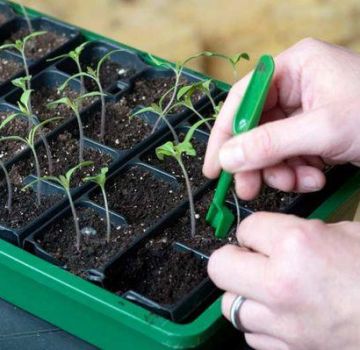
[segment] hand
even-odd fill
[[[211,254],[208,266],[209,275],[217,286],[226,291],[222,303],[223,314],[229,319],[229,311],[235,296],[241,295],[247,298],[240,310],[240,320],[245,329],[252,333],[245,334],[248,344],[257,350],[354,350],[360,348],[360,223],[346,222],[335,224],[325,224],[319,221],[302,219],[289,215],[269,213],[255,213],[245,219],[238,229],[237,236],[239,243],[248,249],[227,245]]]
[[[250,75],[237,83],[231,90],[211,133],[203,170],[204,174],[210,178],[216,178],[221,168],[235,174],[236,188],[239,197],[245,200],[253,199],[258,193],[263,180],[270,186],[284,191],[309,192],[321,189],[326,181],[322,171],[325,163],[329,164],[350,162],[360,165],[360,56],[345,49],[307,38],[275,58],[275,74],[264,109],[261,126],[240,136],[232,137],[231,133],[233,116],[248,83]]]

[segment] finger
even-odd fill
[[[295,157],[287,160],[287,164],[291,167],[295,175],[295,185],[293,189],[294,192],[305,193],[314,192],[320,190],[325,185],[326,179],[324,173],[316,167],[309,166],[306,158],[302,157]]]
[[[303,224],[306,220],[292,215],[278,213],[260,212],[256,212],[244,219],[238,227],[236,235],[240,246],[245,247],[259,253],[263,254],[270,257],[275,248],[281,241],[284,236],[284,233],[288,232],[290,229]]]
[[[325,164],[323,160],[320,157],[316,156],[304,156],[303,158],[308,165],[318,168],[319,170],[323,170],[325,168]]]
[[[240,308],[238,317],[239,317],[241,324],[246,331],[253,333],[258,333],[269,334],[269,329],[276,319],[274,315],[267,306],[264,305],[250,299],[247,299]],[[237,297],[237,295],[228,292],[223,295],[222,302],[222,312],[225,317],[231,322],[231,318],[230,314],[232,305],[234,301]]]
[[[319,109],[293,117],[280,120],[262,125],[248,132],[232,138],[225,143],[222,147],[219,154],[220,164],[224,170],[234,173],[242,171],[257,170],[280,163],[284,160],[292,157],[306,155],[325,156],[335,148],[338,140],[334,135],[338,135],[337,131],[335,132],[333,123],[329,123],[329,114],[334,112],[329,108],[319,108]]]
[[[245,172],[238,173],[234,175],[235,183],[235,189],[237,194],[240,199],[245,200],[252,200],[257,196],[261,189],[261,173],[258,171],[251,171]]]
[[[264,169],[263,173],[263,177],[266,184],[271,187],[282,191],[289,192],[294,190],[296,183],[296,177],[294,172],[291,167],[284,163],[281,163]]]
[[[245,335],[245,339],[248,345],[254,349],[259,350],[287,350],[290,348],[289,347],[286,343],[279,339],[275,337],[270,336],[263,334],[256,333],[252,334],[250,333],[246,333]]]
[[[233,86],[229,93],[219,114],[216,120],[210,135],[204,161],[203,172],[206,177],[211,178],[215,178],[219,176],[220,168],[218,153],[220,146],[232,136],[232,124],[234,115],[242,98],[245,87],[250,79],[250,74]]]
[[[227,245],[215,251],[210,257],[208,264],[208,272],[209,276],[218,288],[261,302],[266,301],[269,297],[262,286],[267,275],[267,259],[265,256],[255,253],[247,251],[239,247],[232,245]]]

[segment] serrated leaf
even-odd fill
[[[166,157],[175,157],[176,155],[176,151],[174,145],[172,141],[169,141],[164,144],[160,146],[157,147],[155,151],[156,155],[157,156],[159,160],[163,160],[165,156]]]
[[[180,154],[185,153],[190,156],[196,156],[196,151],[190,141],[184,141],[179,144],[175,146],[176,152],[176,153],[180,155]]]

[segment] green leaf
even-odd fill
[[[108,167],[103,167],[101,170],[100,174],[93,176],[85,177],[83,180],[83,181],[88,182],[90,181],[96,183],[101,187],[103,188],[105,187],[106,179],[107,181],[106,176],[108,172]]]
[[[30,104],[31,92],[32,94],[33,90],[25,90],[22,94],[20,98],[21,105],[22,103],[25,108],[26,108],[27,112],[26,114],[30,114]]]
[[[51,102],[47,104],[47,107],[51,109],[55,109],[58,105],[62,104],[67,106],[70,107],[72,106],[71,100],[67,97],[64,97],[57,100]]]
[[[27,82],[31,81],[32,76],[25,76],[27,77],[22,77],[12,80],[11,83],[16,87],[21,88],[24,92],[27,88]]]
[[[250,60],[250,58],[248,54],[246,53],[238,53],[234,55],[229,57],[230,62],[234,65],[235,65],[242,59],[246,60]]]
[[[190,142],[196,130],[203,124],[212,120],[214,120],[214,118],[206,118],[198,121],[191,126],[186,135],[183,142],[188,143],[186,142]]]
[[[185,140],[179,144],[175,146],[176,152],[178,154],[186,153],[187,155],[192,156],[196,156],[196,151],[191,143],[192,142],[186,141]]]
[[[96,71],[96,75],[99,80],[100,78],[100,72],[102,64],[112,55],[118,52],[123,52],[126,50],[120,49],[117,49],[113,50],[104,55],[99,61],[97,65]]]
[[[84,50],[85,46],[89,44],[89,41],[87,41],[81,44],[77,47],[75,48],[73,52],[76,53],[77,56],[79,57],[83,50]]]
[[[96,80],[96,72],[92,67],[88,66],[87,67],[87,73],[92,76],[95,77]]]
[[[38,130],[44,126],[54,121],[59,120],[64,118],[62,117],[53,117],[55,118],[50,118],[34,126],[29,132],[27,139],[29,145],[33,146],[35,143],[35,137]]]
[[[159,160],[163,160],[165,156],[166,157],[176,157],[176,152],[175,147],[172,141],[169,141],[162,145],[157,147],[155,151],[156,155],[157,156]]]
[[[33,32],[28,35],[24,38],[23,39],[22,41],[23,43],[24,48],[28,40],[32,39],[39,36],[43,35],[47,33],[47,31],[37,31]]]
[[[8,117],[4,119],[0,125],[0,129],[2,129],[3,128],[15,118],[18,116],[18,113],[14,113],[8,116]]]
[[[83,167],[91,166],[95,163],[92,161],[84,161],[67,171],[65,177],[68,183],[70,184],[71,178],[75,171],[76,171]]]
[[[92,97],[108,96],[106,95],[108,94],[98,92],[96,91],[92,92],[90,92],[82,95],[77,98],[77,100],[80,100]]]
[[[16,45],[14,44],[5,44],[0,46],[0,50],[4,50],[9,49],[16,48]]]
[[[177,100],[180,100],[183,96],[187,95],[193,91],[194,90],[194,86],[193,84],[191,85],[187,85],[180,88],[177,94]]]

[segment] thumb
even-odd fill
[[[343,124],[341,121],[342,115],[336,112],[336,106],[331,105],[276,121],[264,124],[248,132],[232,138],[223,145],[219,153],[219,157],[222,168],[227,171],[232,172],[256,170],[277,164],[286,159],[297,156],[312,155],[331,158],[331,154],[340,154],[343,140],[346,139],[346,135],[342,135],[341,129]]]

